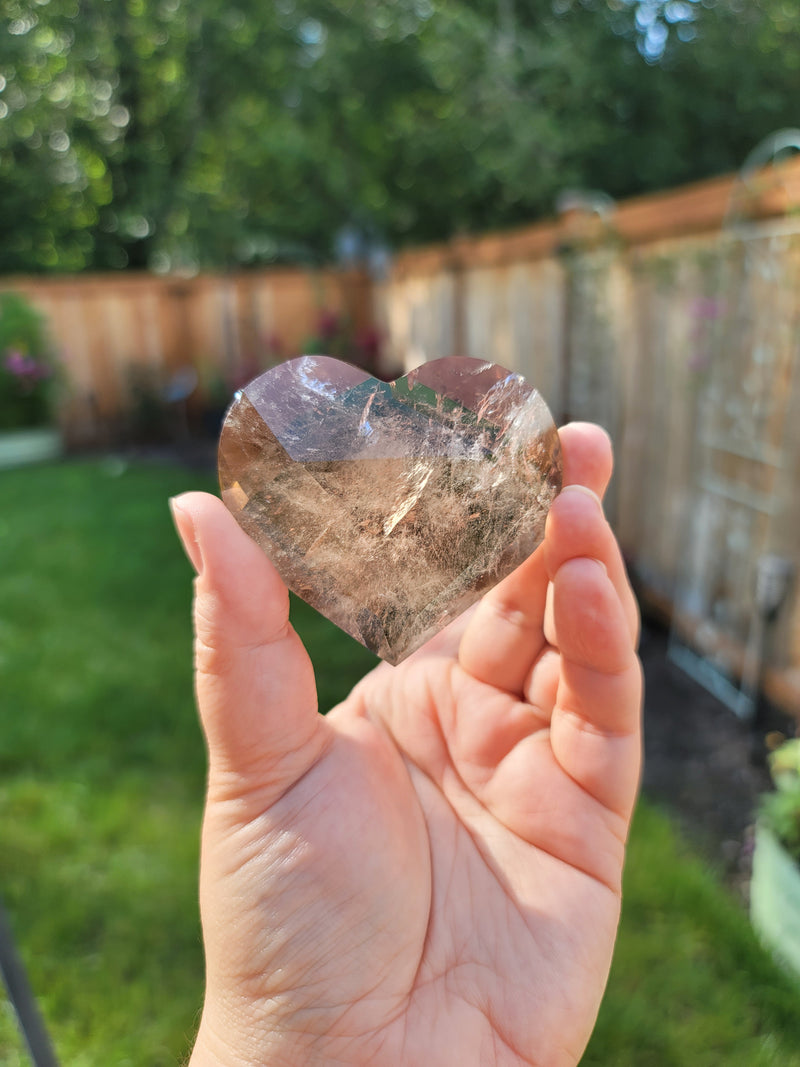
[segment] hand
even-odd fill
[[[612,471],[609,441],[597,428],[576,424],[561,430],[566,487],[550,511],[544,545],[471,611],[398,667],[378,666],[329,716],[318,716],[312,666],[288,619],[288,595],[271,564],[215,497],[192,492],[174,501],[175,522],[197,572],[195,602],[197,699],[209,749],[208,795],[203,829],[200,896],[207,969],[206,998],[191,1067],[332,1064],[574,1066],[583,1054],[605,986],[618,922],[624,848],[639,778],[641,675],[636,653],[638,617],[620,554],[599,502]]]

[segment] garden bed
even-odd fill
[[[677,817],[682,830],[745,901],[747,897],[751,865],[755,816],[759,795],[772,787],[766,761],[766,734],[773,730],[792,731],[795,722],[769,706],[761,708],[755,726],[745,725],[723,704],[668,659],[668,633],[660,624],[646,620],[643,627],[640,651],[645,677],[645,759],[643,781],[644,794]]]

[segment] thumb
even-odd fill
[[[174,522],[186,552],[197,573],[194,604],[196,693],[209,756],[209,790],[237,796],[257,790],[262,801],[269,804],[310,767],[320,755],[324,741],[311,662],[300,640],[289,623],[289,596],[283,582],[263,552],[243,531],[218,497],[192,491],[170,501]]]

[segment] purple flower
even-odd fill
[[[5,366],[8,371],[16,376],[21,377],[25,375],[28,363],[29,362],[21,352],[16,350],[7,352],[5,360]]]
[[[17,381],[22,388],[24,392],[31,392],[37,383],[51,377],[52,371],[47,364],[25,355],[18,350],[11,350],[6,353],[4,361],[4,367]]]
[[[691,313],[695,319],[706,320],[713,320],[721,317],[725,312],[725,305],[724,301],[711,297],[698,297],[692,302]]]

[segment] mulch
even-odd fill
[[[645,756],[642,789],[646,797],[675,816],[683,832],[736,893],[746,902],[751,865],[753,827],[760,794],[771,788],[767,765],[767,735],[774,729],[792,735],[797,723],[770,706],[760,706],[754,724],[744,724],[733,712],[668,659],[668,632],[656,622],[644,621],[640,649],[645,678],[645,701],[644,720]]]

